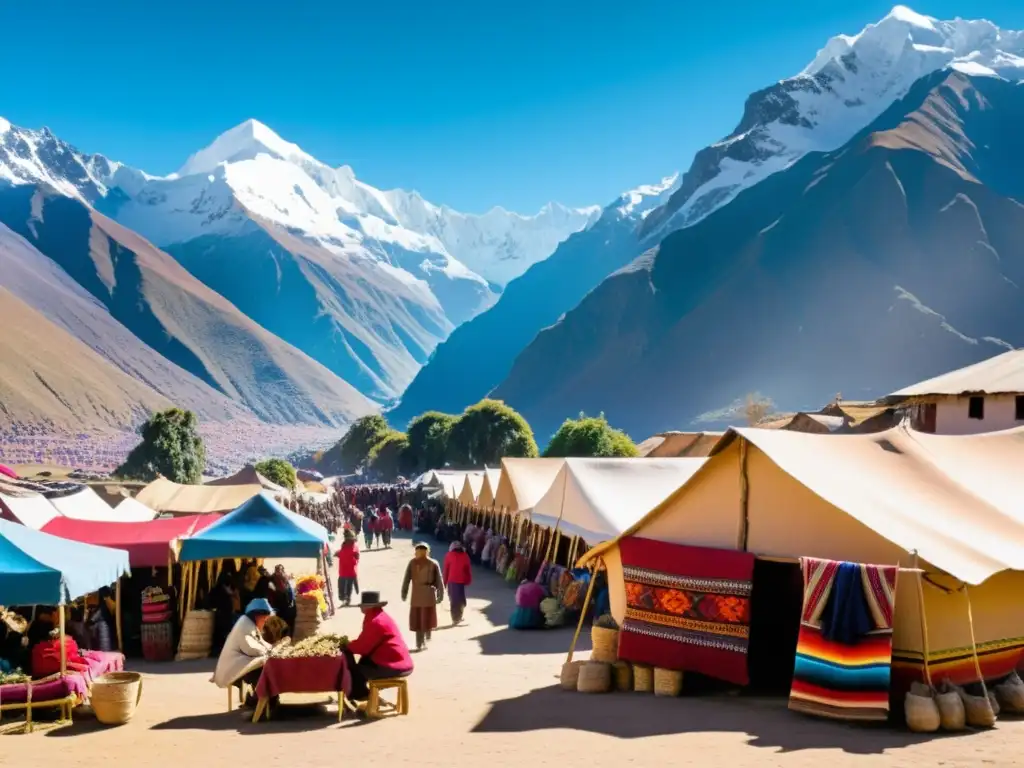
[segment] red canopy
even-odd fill
[[[134,567],[161,567],[167,565],[170,542],[179,538],[183,538],[202,530],[220,518],[219,514],[204,514],[184,517],[160,518],[144,522],[113,522],[80,520],[66,517],[56,517],[43,527],[44,532],[70,540],[128,551],[130,565]]]
[[[18,479],[18,477],[14,470],[4,464],[0,464],[0,475],[8,477],[12,479]]]

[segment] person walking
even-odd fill
[[[374,536],[375,535],[376,519],[372,509],[367,509],[363,519],[363,529],[364,539],[367,550],[372,549]]]
[[[392,534],[394,529],[394,521],[388,509],[384,515],[380,516],[378,520],[378,528],[384,548],[389,549],[391,545]]]
[[[353,593],[359,594],[358,579],[358,567],[360,554],[356,535],[353,531],[346,529],[343,534],[343,544],[337,555],[339,566],[339,600],[346,606],[350,606]]]
[[[443,573],[443,581],[448,593],[449,603],[453,626],[461,624],[467,602],[466,589],[472,582],[472,568],[470,559],[461,542],[453,541],[444,560]]]
[[[415,555],[408,565],[403,580],[401,595],[403,601],[410,599],[410,631],[414,632],[416,637],[417,650],[423,650],[430,639],[432,630],[437,627],[437,618],[436,607],[444,598],[444,584],[439,564],[429,557],[429,545],[423,542],[415,544]]]

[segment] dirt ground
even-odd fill
[[[253,725],[242,711],[226,712],[226,693],[208,682],[214,661],[157,665],[129,664],[145,673],[143,698],[134,720],[116,729],[104,729],[87,713],[77,714],[71,727],[41,728],[31,735],[6,735],[0,742],[0,766],[58,765],[62,768],[104,768],[113,760],[128,767],[169,766],[402,765],[536,768],[542,766],[700,765],[739,768],[746,766],[916,766],[1021,765],[1024,748],[1024,722],[1001,720],[993,731],[934,737],[917,736],[898,728],[851,726],[812,719],[787,711],[785,700],[722,696],[668,699],[638,694],[586,695],[559,691],[556,678],[571,640],[572,631],[514,632],[505,626],[513,604],[513,591],[494,575],[477,571],[471,593],[466,626],[450,629],[447,609],[438,612],[441,626],[428,650],[415,656],[417,667],[410,683],[411,715],[368,723],[349,717],[339,726],[334,706],[286,706],[272,721]],[[400,538],[391,551],[367,551],[362,557],[360,585],[382,591],[403,626],[406,612],[399,595],[400,580],[412,546]],[[328,627],[354,636],[362,618],[357,608],[341,609]]]

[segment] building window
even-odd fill
[[[1024,420],[1024,396],[1018,394],[1015,398],[1015,419],[1019,421]]]
[[[973,396],[969,398],[968,415],[970,419],[984,420],[984,397],[978,396]]]

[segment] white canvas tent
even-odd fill
[[[477,500],[478,506],[488,509],[494,506],[501,475],[501,470],[485,468],[484,472],[483,481]]]
[[[155,511],[131,497],[126,497],[115,506],[113,510],[115,520],[121,522],[142,522],[154,519],[158,515]]]
[[[495,496],[494,506],[505,509],[510,512],[531,508],[540,500],[550,487],[562,466],[564,459],[558,458],[503,458],[501,474]]]
[[[50,499],[51,503],[61,515],[74,519],[81,520],[113,522],[141,522],[152,520],[156,514],[153,510],[144,507],[140,509],[136,508],[132,511],[125,509],[127,517],[114,511],[92,488],[86,487],[70,495]]]
[[[60,512],[42,494],[29,494],[17,495],[0,493],[0,518],[19,523],[34,530],[39,530],[54,518],[60,516]]]
[[[593,545],[617,537],[655,508],[685,483],[706,461],[702,458],[636,459],[631,458],[566,458],[544,495],[529,510],[522,510],[533,523],[557,529],[566,536],[578,536]]]
[[[462,487],[457,498],[462,504],[471,505],[476,503],[483,485],[484,479],[484,474],[482,471],[466,472]]]

